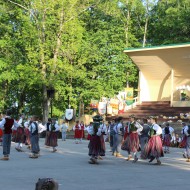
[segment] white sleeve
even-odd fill
[[[173,127],[170,127],[169,130],[170,130],[170,134],[172,134],[174,131]]]
[[[60,130],[60,126],[57,124],[55,124],[55,131],[59,131]]]
[[[161,135],[162,133],[162,128],[157,124],[156,123],[153,127],[153,128],[156,132],[156,135]]]
[[[135,127],[137,128],[137,132],[140,133],[143,129],[143,127],[140,123],[136,122],[135,123]]]
[[[98,128],[98,132],[96,134],[97,136],[101,136],[101,128]]]
[[[5,123],[5,118],[3,118],[3,119],[0,123],[0,128],[3,128]]]
[[[75,125],[73,128],[74,132],[75,130]]]
[[[190,134],[188,134],[187,130],[188,132],[188,127],[186,126],[184,130],[184,132],[186,136],[190,135]]]

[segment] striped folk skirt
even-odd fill
[[[150,159],[151,157],[160,158],[158,157],[163,157],[164,155],[162,146],[162,142],[160,136],[152,136],[149,140],[147,144],[144,147],[144,148],[141,153],[141,158],[144,159],[148,159],[146,158]]]

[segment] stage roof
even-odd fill
[[[124,51],[133,61],[136,64],[140,71],[142,71],[147,78],[152,79],[158,79],[162,78],[170,73],[171,69],[175,70],[174,71],[174,77],[185,78],[190,78],[190,43],[186,43],[182,44],[175,44],[159,46],[155,46],[142,48],[135,48],[125,49]]]

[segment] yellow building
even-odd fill
[[[125,49],[124,51],[133,61],[139,69],[139,95],[138,97],[140,102],[147,101],[171,101],[171,106],[176,107],[190,107],[190,101],[188,97],[190,97],[190,43],[184,43],[186,44],[168,45],[151,47],[145,48]]]

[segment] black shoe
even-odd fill
[[[138,159],[136,156],[133,161],[133,163],[135,163],[139,160]]]
[[[151,157],[151,160],[150,158],[149,163],[151,163],[155,158],[156,157]]]

